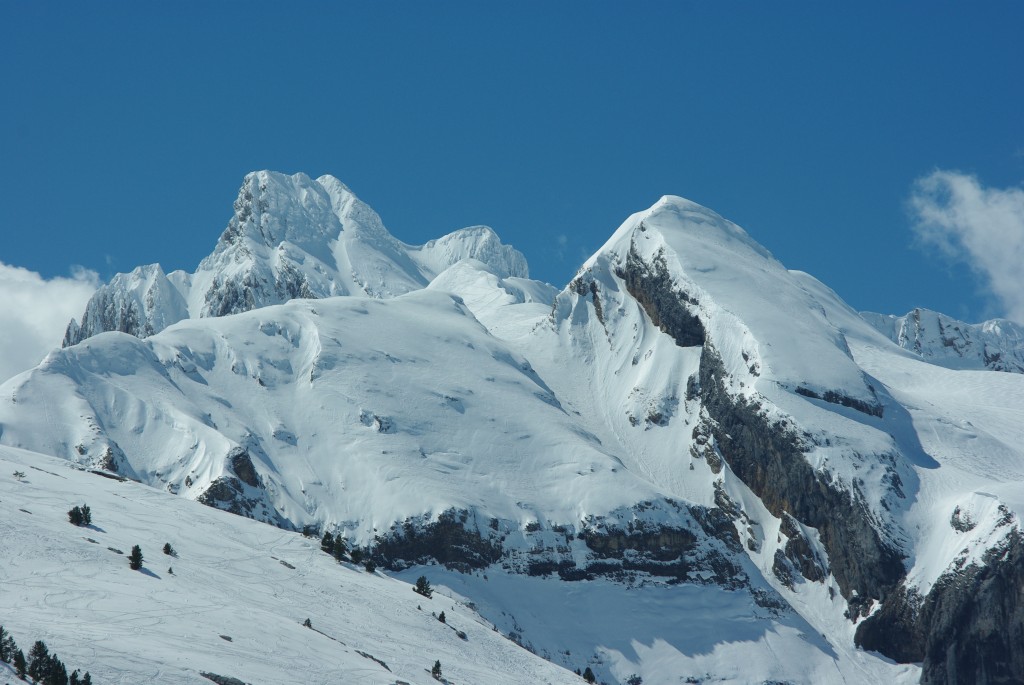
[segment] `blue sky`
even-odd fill
[[[43,281],[67,275],[75,264],[97,272],[102,280],[145,262],[192,270],[216,243],[244,173],[255,169],[334,174],[376,209],[395,236],[414,245],[466,225],[486,223],[527,255],[534,277],[564,285],[625,217],[667,194],[688,196],[740,224],[790,268],[810,271],[857,308],[898,314],[920,305],[973,321],[1024,310],[1022,267],[993,273],[984,256],[1024,246],[1024,89],[1022,85],[1024,6],[1020,3],[781,3],[593,2],[127,3],[0,2],[0,262],[37,272]],[[917,182],[938,170],[955,173],[949,185],[926,190]],[[944,214],[923,230],[919,195]]]

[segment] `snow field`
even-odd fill
[[[579,678],[508,642],[467,607],[436,592],[431,600],[411,592],[409,584],[338,563],[319,550],[319,541],[212,509],[129,481],[119,482],[69,468],[66,461],[10,448],[0,449],[0,620],[25,651],[39,638],[70,667],[90,671],[96,683],[209,683],[199,671],[235,677],[250,683],[433,683],[429,669],[437,659],[450,683],[579,683]],[[77,528],[68,523],[66,510],[84,502],[92,508],[93,526]],[[134,543],[144,551],[143,571],[130,571],[126,557]],[[161,554],[166,541],[177,551],[176,558]],[[15,470],[27,473],[23,482],[11,475]],[[447,625],[431,615],[445,611]],[[384,661],[389,670],[360,652]],[[301,625],[309,617],[314,631]]]

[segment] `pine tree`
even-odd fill
[[[438,620],[442,623],[446,623],[446,616],[443,610],[438,617]]]
[[[69,685],[81,685],[79,675],[79,670],[77,669],[72,672],[70,676]]]
[[[49,670],[45,680],[45,685],[69,685],[67,670],[65,666],[60,660],[55,653],[50,656],[49,663],[50,661]]]
[[[418,593],[429,599],[432,595],[432,588],[429,582],[425,576],[420,576],[417,580],[413,589],[413,591]]]
[[[321,542],[321,550],[329,554],[333,554],[334,548],[334,536],[328,531],[326,531],[323,536]]]
[[[350,555],[353,563],[358,564],[362,562],[364,554],[362,550],[358,548],[352,548]]]
[[[17,648],[15,643],[10,633],[0,626],[0,662],[6,663],[10,663]]]
[[[176,552],[170,544],[171,543],[165,543],[162,550],[165,555],[172,556],[176,556]]]
[[[596,677],[591,668],[587,666],[582,675],[583,679],[588,683],[595,683]]]
[[[25,679],[27,671],[27,664],[25,656],[21,649],[17,649],[13,656],[12,663],[14,666],[18,677],[23,680]]]
[[[432,677],[436,680],[440,680],[442,676],[441,664],[437,659],[431,670]]]
[[[374,573],[376,569],[376,564],[372,560],[368,559],[364,565],[365,570],[369,573]]]
[[[91,674],[87,671],[84,675],[81,682],[81,685],[92,685]]]
[[[78,526],[88,525],[91,524],[91,511],[88,505],[84,504],[81,506],[75,506],[67,512],[68,514],[69,520],[73,525]]]
[[[139,545],[134,545],[128,558],[130,567],[133,570],[140,570],[142,566],[143,556],[141,549]]]
[[[332,552],[334,557],[339,561],[344,557],[347,552],[347,544],[345,539],[340,535],[335,538]]]
[[[34,681],[38,682],[43,681],[49,674],[51,665],[48,648],[42,640],[35,642],[28,655],[28,662],[27,673]]]

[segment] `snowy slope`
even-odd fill
[[[473,610],[437,591],[431,600],[411,592],[410,585],[339,562],[320,550],[318,541],[214,510],[129,481],[120,482],[68,467],[68,462],[11,448],[0,448],[0,579],[0,622],[26,653],[35,640],[43,640],[69,667],[91,672],[94,683],[211,683],[200,672],[236,678],[248,683],[434,683],[428,671],[437,659],[449,683],[578,683],[580,678],[539,658],[502,637]],[[93,524],[79,529],[68,522],[67,510],[84,502],[91,507]],[[137,543],[144,553],[143,569],[131,572],[126,555]],[[177,556],[160,553],[164,543],[170,543]],[[14,470],[27,474],[22,481],[11,476]],[[434,617],[444,610],[447,624]]]

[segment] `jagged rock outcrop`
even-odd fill
[[[844,490],[838,489],[808,463],[799,437],[791,427],[770,421],[756,404],[730,395],[722,385],[724,367],[717,352],[709,343],[704,348],[701,359],[700,390],[703,405],[712,421],[709,427],[724,458],[732,471],[758,495],[769,511],[779,518],[789,515],[804,524],[818,530],[822,544],[828,553],[830,568],[844,596],[858,607],[855,611],[866,610],[871,599],[883,599],[901,580],[905,572],[900,552],[883,540],[873,525],[874,518],[863,502]]]
[[[104,331],[119,331],[145,338],[182,319],[231,315],[300,298],[321,298],[339,295],[360,295],[380,298],[393,297],[427,286],[436,276],[461,260],[478,260],[502,278],[529,278],[525,256],[513,247],[503,244],[491,228],[478,226],[462,229],[418,247],[404,244],[389,233],[377,213],[337,179],[327,175],[314,180],[304,174],[286,175],[265,170],[246,175],[234,204],[234,213],[211,254],[204,258],[194,273],[178,271],[165,275],[158,264],[139,267],[130,274],[118,274],[92,297],[80,322],[72,320],[63,339],[65,348]]]
[[[73,319],[69,324],[63,341],[63,347],[76,344],[87,338],[102,332],[117,331],[141,337],[147,337],[188,316],[187,304],[182,294],[180,279],[173,280],[166,275],[158,264],[135,268],[130,274],[118,274],[107,284],[98,289],[89,301],[80,323]]]
[[[627,290],[637,301],[659,329],[672,337],[679,347],[702,346],[706,341],[706,332],[700,319],[688,309],[687,305],[698,305],[698,301],[682,290],[676,287],[668,270],[663,253],[659,253],[650,264],[643,260],[637,251],[635,241],[631,242],[625,265],[616,270],[616,275],[623,280]],[[642,223],[639,230],[645,230]]]
[[[913,587],[902,586],[882,605],[881,609],[857,626],[856,641],[862,648],[877,651],[899,662],[923,662],[922,685],[953,685],[966,682],[984,684],[1024,682],[1024,578],[1024,537],[1015,527],[1010,533],[982,554],[980,560],[967,564],[956,564],[941,575],[924,597]]]
[[[829,564],[844,596],[858,606],[854,613],[867,609],[871,599],[881,599],[898,584],[905,572],[900,552],[883,539],[875,527],[875,517],[862,499],[838,487],[811,466],[804,454],[809,450],[791,424],[770,420],[757,401],[731,392],[726,380],[730,375],[699,317],[687,308],[700,303],[677,287],[660,253],[650,262],[643,260],[632,241],[625,264],[616,273],[653,321],[681,347],[703,345],[696,393],[710,420],[693,430],[714,437],[717,449],[733,472],[759,496],[772,514],[788,522],[797,539],[791,517],[817,530],[829,558]],[[793,556],[807,579],[819,580],[824,578],[820,563],[813,563],[809,548],[802,556],[794,541]],[[858,400],[854,408],[877,417],[882,411]],[[854,406],[855,400],[850,399],[834,403]]]

